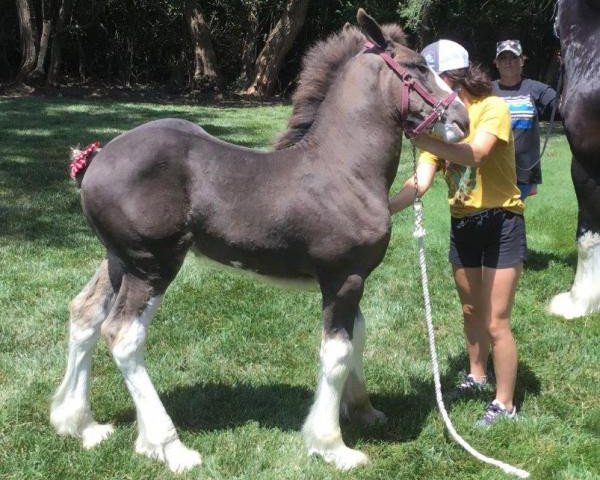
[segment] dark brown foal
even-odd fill
[[[280,138],[275,151],[263,152],[232,145],[212,137],[196,125],[183,120],[167,119],[146,123],[112,140],[99,153],[87,148],[87,157],[77,156],[75,176],[81,183],[81,203],[87,219],[107,250],[107,260],[72,305],[69,359],[65,378],[52,403],[51,421],[59,433],[81,437],[88,448],[110,435],[112,427],[95,423],[89,410],[90,355],[101,332],[123,376],[136,407],[138,431],[135,451],[166,463],[173,472],[185,471],[202,462],[198,453],[182,445],[145,368],[143,353],[148,326],[167,288],[176,275],[189,249],[221,264],[281,280],[311,280],[319,283],[323,300],[323,331],[317,392],[303,430],[307,449],[344,470],[367,462],[367,456],[344,445],[339,424],[340,413],[364,424],[384,420],[384,415],[373,408],[367,393],[362,364],[366,326],[359,307],[366,279],[384,257],[391,233],[388,194],[398,166],[403,131],[427,128],[448,140],[460,140],[468,130],[468,116],[463,104],[427,66],[424,59],[398,41],[403,38],[399,26],[382,28],[361,9],[357,17],[362,30],[350,27],[315,46],[306,57],[288,131]]]

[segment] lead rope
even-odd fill
[[[548,124],[546,132],[545,139],[540,155],[540,162],[544,155],[553,126],[555,120],[555,116],[557,111],[558,105],[560,103],[563,75],[562,64],[558,67],[560,68],[558,82],[557,81],[556,97],[554,101],[549,124]]]
[[[454,440],[469,453],[480,461],[493,465],[501,469],[508,474],[514,475],[520,478],[528,478],[530,474],[527,471],[523,470],[482,454],[469,445],[456,431],[453,426],[443,402],[438,361],[437,357],[432,317],[432,310],[428,284],[424,243],[424,238],[426,233],[423,222],[423,207],[421,199],[418,193],[417,166],[416,151],[413,144],[414,182],[415,190],[414,209],[415,225],[414,236],[417,240],[418,246],[418,255],[421,275],[421,279],[430,352],[432,363],[432,370],[434,378],[435,392],[437,405],[445,424],[446,428],[449,432]]]

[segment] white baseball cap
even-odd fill
[[[445,39],[442,39],[426,46],[421,52],[427,63],[436,73],[440,73],[451,70],[466,68],[469,66],[469,56],[467,50],[459,44],[453,41]]]

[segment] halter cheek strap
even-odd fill
[[[403,67],[386,51],[370,42],[366,42],[365,47],[368,51],[378,54],[397,75],[402,81],[402,89],[400,111],[400,120],[407,138],[411,138],[421,133],[429,128],[436,122],[441,119],[444,113],[457,96],[456,92],[452,92],[439,102],[425,89],[421,83],[414,79],[410,73]],[[420,123],[416,127],[412,128],[408,125],[409,103],[409,96],[411,88],[427,103],[433,107],[431,113]]]

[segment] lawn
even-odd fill
[[[166,296],[149,332],[146,359],[151,377],[184,442],[202,453],[202,466],[176,478],[164,466],[134,453],[135,410],[121,377],[102,341],[95,353],[91,392],[92,408],[98,421],[115,422],[116,434],[95,449],[86,452],[77,440],[56,436],[48,421],[49,402],[64,373],[67,347],[68,304],[94,272],[104,252],[81,215],[77,190],[67,177],[68,147],[98,139],[105,143],[123,131],[148,120],[171,116],[192,120],[224,140],[256,148],[267,148],[274,135],[283,129],[291,108],[284,105],[208,107],[171,103],[29,98],[0,100],[0,479],[125,479],[160,478],[243,479],[507,479],[498,469],[478,463],[448,437],[435,406],[411,209],[395,217],[392,240],[385,260],[367,281],[362,307],[367,321],[366,375],[374,405],[388,414],[388,424],[364,430],[343,424],[345,441],[370,455],[370,465],[345,474],[306,454],[299,431],[310,406],[316,382],[320,324],[320,296],[317,290],[286,290],[213,269],[190,255]],[[568,322],[545,313],[550,296],[571,287],[576,259],[574,236],[577,209],[569,172],[570,156],[565,137],[559,132],[552,137],[543,163],[544,181],[537,196],[527,201],[528,258],[517,296],[513,322],[520,355],[517,394],[520,418],[485,431],[471,426],[481,413],[486,399],[451,404],[449,413],[458,431],[479,451],[530,471],[535,479],[600,479],[600,314]],[[444,184],[439,178],[425,200],[427,261],[443,387],[452,386],[466,365],[460,309],[446,257],[449,223]],[[405,147],[396,186],[410,174],[413,160]]]

